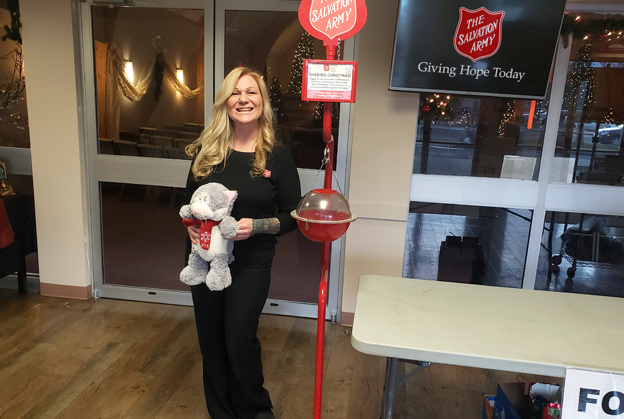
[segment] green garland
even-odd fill
[[[582,39],[586,36],[592,37],[603,36],[609,33],[616,33],[624,31],[624,19],[615,19],[611,18],[607,19],[582,19],[578,20],[574,17],[567,13],[564,16],[564,17],[560,32],[562,43],[565,48],[568,48],[569,44],[569,37],[571,34],[574,40],[578,40]]]
[[[8,10],[11,16],[11,25],[5,25],[4,28],[6,33],[1,37],[2,41],[9,39],[14,41],[21,45],[22,43],[21,33],[21,29],[22,25],[20,19],[19,4],[19,0],[7,0],[7,6]]]
[[[154,66],[154,72],[155,88],[155,100],[158,101],[160,100],[162,94],[162,90],[164,73],[164,58],[162,54],[158,54]]]

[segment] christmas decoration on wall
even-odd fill
[[[171,65],[166,56],[166,50],[160,43],[160,36],[156,36],[152,41],[152,45],[155,51],[147,65],[148,72],[143,74],[136,84],[129,80],[124,68],[126,60],[124,59],[120,49],[114,43],[109,47],[107,61],[107,83],[114,80],[124,96],[131,101],[135,102],[141,100],[148,89],[152,79],[156,73],[159,78],[158,83],[162,85],[162,74],[166,76],[176,90],[184,97],[189,99],[197,96],[205,90],[203,84],[192,90],[185,84],[178,79],[175,67]]]
[[[288,93],[301,94],[303,67],[303,60],[314,58],[314,39],[306,32],[304,32],[296,48],[293,60],[293,66],[291,72],[291,78],[287,90]]]
[[[28,121],[27,117],[22,116],[19,110],[15,109],[19,100],[24,100],[25,80],[23,73],[23,63],[21,30],[21,26],[19,8],[19,4],[17,0],[8,0],[7,5],[11,18],[11,25],[4,25],[5,33],[2,37],[2,41],[9,40],[15,42],[16,46],[11,52],[0,57],[0,68],[8,69],[7,74],[0,74],[0,123],[13,123],[17,129],[24,129],[28,126]]]
[[[5,24],[4,28],[6,33],[1,37],[2,41],[9,39],[14,41],[20,45],[22,44],[21,31],[22,25],[20,19],[19,4],[19,0],[7,0],[7,8],[10,14],[11,18],[11,22],[10,26]]]
[[[271,103],[272,108],[278,123],[279,124],[285,121],[284,107],[284,102],[283,95],[281,91],[281,86],[277,78],[274,77],[269,87],[269,96]]]
[[[154,52],[145,67],[147,71],[142,74],[135,84],[130,80],[125,72],[125,60],[121,51],[114,43],[109,46],[107,54],[106,77],[106,131],[111,139],[117,139],[119,134],[120,108],[120,101],[119,92],[129,100],[133,102],[140,101],[147,91],[156,72],[158,85],[162,85],[162,73],[166,76],[178,93],[188,99],[194,98],[204,91],[203,84],[192,90],[177,78],[176,68],[170,64],[166,57],[166,50],[160,43],[160,36],[156,36],[152,41]],[[161,96],[157,89],[157,100]]]
[[[154,66],[155,90],[155,101],[159,101],[162,94],[162,90],[164,74],[165,73],[163,60],[160,54],[158,54]]]
[[[584,19],[579,15],[565,13],[560,33],[563,47],[568,48],[570,34],[574,40],[586,39],[591,41],[592,38],[614,38],[616,39],[624,37],[624,19]]]

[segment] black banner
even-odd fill
[[[442,1],[422,0],[401,0],[397,25],[390,83],[390,90],[445,93],[537,99],[545,98],[554,55],[559,41],[559,32],[565,9],[565,0],[446,0]]]

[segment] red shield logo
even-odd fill
[[[324,45],[337,45],[337,39],[344,40],[356,34],[363,26],[366,21],[367,15],[367,11],[364,0],[336,0],[332,1],[322,0],[302,0],[298,12],[299,20],[304,29],[314,37],[323,40]]]
[[[460,15],[454,38],[454,47],[459,54],[468,58],[475,62],[481,59],[489,57],[496,54],[501,44],[502,36],[502,23],[505,11],[491,12],[484,7],[474,10],[470,10],[463,7],[459,8]]]

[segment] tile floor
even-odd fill
[[[412,209],[408,217],[404,258],[403,276],[407,277],[433,280],[438,279],[440,250],[441,244],[449,236],[477,237],[483,252],[484,273],[473,278],[473,282],[491,286],[521,288],[529,233],[531,212],[527,210],[470,207],[413,203]],[[543,236],[543,245],[538,266],[535,289],[620,297],[624,297],[624,265],[579,261],[573,278],[568,278],[567,271],[572,265],[573,258],[567,255],[563,256],[558,272],[552,272],[549,278],[548,265],[548,232],[545,228]],[[557,238],[564,232],[564,224],[555,222],[553,253],[558,254],[562,242]],[[623,227],[610,227],[604,230],[608,236],[621,238],[624,234]],[[472,270],[471,264],[466,264],[465,269]],[[546,229],[550,228],[550,224],[546,222]]]

